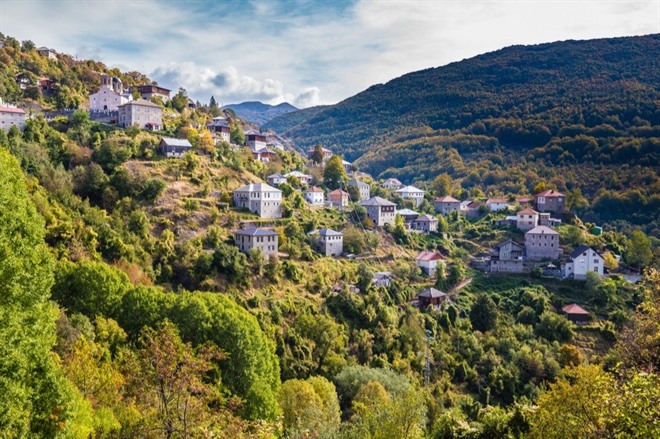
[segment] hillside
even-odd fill
[[[223,107],[225,109],[231,109],[241,118],[257,125],[262,125],[279,116],[298,110],[297,108],[290,104],[285,102],[277,105],[272,105],[266,104],[256,101],[246,102],[236,104],[230,104]]]
[[[564,190],[579,186],[590,201],[605,191],[641,190],[644,203],[631,203],[619,213],[596,205],[589,213],[592,220],[609,221],[623,219],[639,225],[659,215],[660,202],[650,199],[657,190],[658,181],[655,167],[660,160],[660,115],[657,104],[660,94],[660,35],[652,36],[561,42],[531,46],[515,46],[440,67],[411,73],[369,89],[333,106],[306,109],[278,117],[265,125],[288,137],[304,149],[318,143],[356,162],[362,169],[379,177],[397,176],[407,181],[425,182],[446,171],[465,189],[480,187],[484,192],[507,193],[521,183],[520,175],[527,175],[521,189],[529,191],[540,181],[550,182]],[[441,159],[453,147],[460,154],[461,165]],[[620,178],[611,179],[612,172]]]

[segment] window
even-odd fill
[[[599,261],[598,259],[594,259],[593,262],[594,265],[598,265]]]

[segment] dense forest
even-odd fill
[[[305,171],[326,191],[344,186],[348,177],[337,155],[326,164],[313,163],[293,151],[281,151],[268,163],[259,162],[243,144],[247,123],[211,103],[193,108],[167,104],[163,132],[152,132],[92,122],[84,109],[49,120],[35,114],[23,129],[0,130],[0,350],[0,436],[38,438],[190,438],[195,437],[278,438],[476,438],[656,437],[660,420],[660,282],[657,241],[640,231],[607,230],[599,236],[587,233],[590,226],[569,212],[559,230],[566,251],[586,243],[606,255],[613,272],[618,264],[645,270],[643,280],[636,285],[618,276],[589,276],[586,281],[559,280],[536,270],[530,274],[491,276],[469,268],[470,257],[505,239],[521,239],[521,232],[491,225],[506,213],[489,213],[476,220],[457,215],[439,218],[438,233],[418,234],[405,229],[400,215],[394,225],[377,229],[357,202],[344,210],[311,208],[304,200],[294,177],[281,185],[283,218],[268,221],[231,205],[232,190],[277,172]],[[95,79],[105,66],[60,55],[50,62],[37,57],[32,43],[6,39],[0,58],[10,60],[0,82],[10,84],[19,66],[36,75],[68,76],[80,96],[97,82],[80,79],[86,68]],[[231,233],[245,222],[272,227],[278,233],[281,256],[265,258],[260,251],[239,252]],[[308,232],[325,226],[344,232],[344,248],[356,258],[325,258],[315,251]],[[452,300],[440,309],[421,309],[410,304],[421,289],[432,287],[448,292]],[[440,251],[447,259],[434,280],[425,277],[413,259],[420,250]],[[195,148],[181,158],[167,159],[158,153],[160,136],[188,139]],[[434,215],[433,197],[458,188],[459,181],[443,174],[416,209]],[[205,124],[223,113],[231,127],[231,142],[212,143]],[[57,95],[32,97],[29,90],[12,91],[11,101],[38,109],[56,105]],[[556,311],[574,301],[590,309],[589,324],[578,327]],[[392,199],[400,209],[415,206],[366,177],[372,194]],[[388,287],[371,282],[377,271],[390,271],[394,279]],[[447,157],[462,162],[456,150],[446,150]]]
[[[531,46],[514,46],[444,66],[408,74],[384,84],[374,86],[335,105],[307,109],[280,116],[265,125],[291,138],[303,149],[319,143],[355,162],[361,169],[378,177],[397,177],[408,182],[429,182],[441,173],[447,173],[467,189],[477,186],[488,194],[529,193],[540,179],[562,190],[580,189],[590,203],[582,212],[589,220],[614,224],[620,219],[658,232],[660,212],[658,165],[660,161],[660,114],[658,110],[660,75],[660,35],[583,41],[569,41]]]

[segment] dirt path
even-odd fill
[[[457,294],[459,290],[472,283],[473,279],[474,278],[467,278],[462,281],[457,285],[450,289],[448,293],[450,295],[455,295]]]

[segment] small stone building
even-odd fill
[[[327,228],[323,228],[318,230],[310,232],[313,241],[314,247],[317,251],[326,256],[340,256],[343,252],[343,233]]]
[[[560,254],[559,233],[552,229],[546,226],[538,226],[525,233],[525,249],[527,258],[531,260],[555,260],[559,258]]]
[[[366,183],[356,179],[353,179],[348,182],[348,186],[356,186],[358,189],[360,196],[359,202],[360,201],[364,201],[369,199],[370,197],[370,188],[369,184]]]
[[[366,208],[367,216],[373,221],[375,225],[381,227],[387,224],[393,225],[394,223],[396,212],[396,204],[377,196],[362,202],[361,205]]]
[[[278,234],[272,230],[263,228],[249,228],[247,229],[241,229],[234,232],[234,241],[236,246],[244,253],[249,253],[251,249],[255,248],[261,250],[265,257],[278,254]]]

